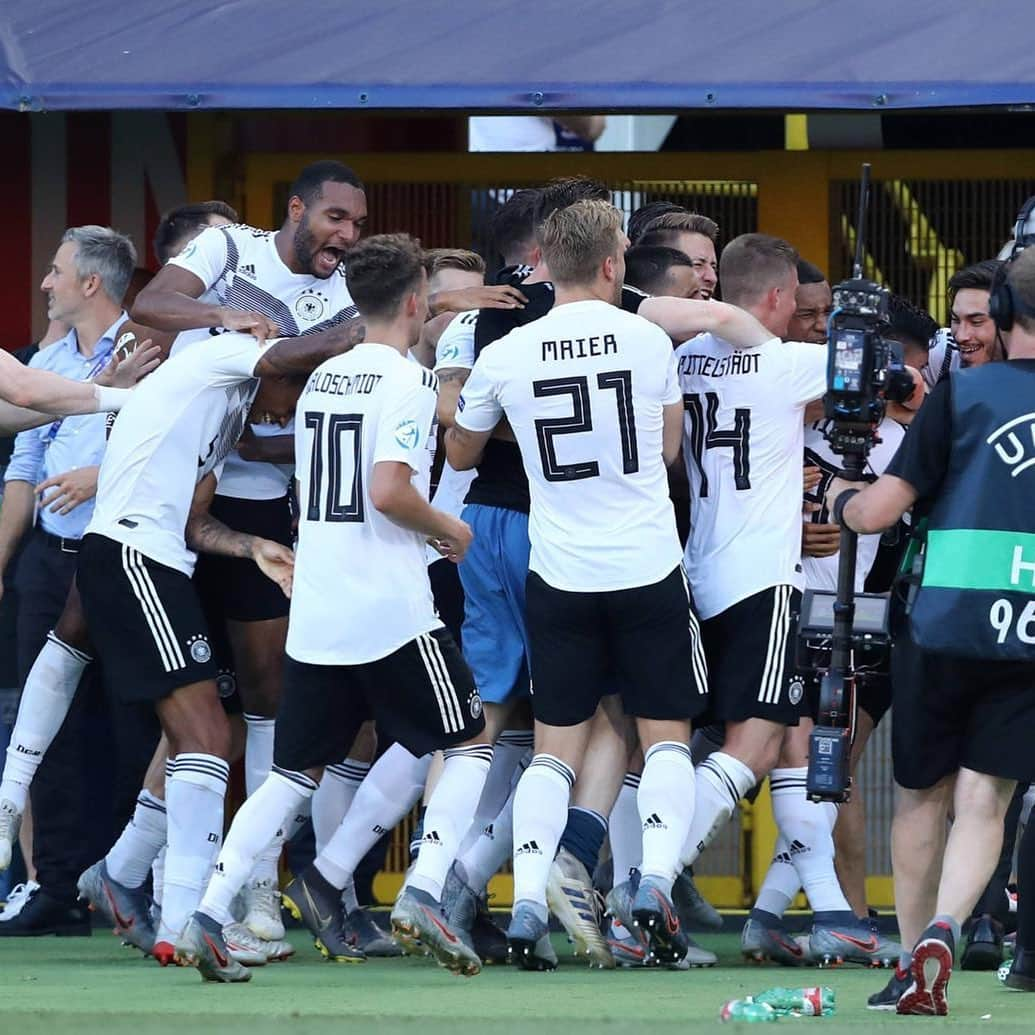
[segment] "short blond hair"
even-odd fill
[[[668,245],[680,233],[695,233],[706,237],[714,244],[717,240],[719,232],[718,224],[707,216],[687,211],[663,213],[650,221],[643,230],[638,243],[653,245]]]
[[[429,279],[441,271],[449,269],[485,275],[486,265],[484,259],[476,252],[464,249],[436,248],[426,250],[424,254],[424,263]]]
[[[1016,301],[1029,308],[1035,308],[1035,247],[1027,247],[1007,267],[1008,282]],[[1014,304],[1014,321],[1027,333],[1035,333],[1035,319]]]
[[[598,200],[584,200],[555,211],[548,216],[540,228],[539,236],[542,253],[553,280],[560,284],[582,284],[592,281],[606,257],[616,257],[621,249],[622,214],[609,202]]]

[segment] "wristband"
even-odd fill
[[[94,389],[97,406],[97,412],[118,412],[130,395],[131,390],[94,384]]]
[[[846,489],[835,499],[831,513],[834,523],[846,528],[851,528],[845,522],[843,515],[845,507],[851,498],[859,494],[861,490],[857,489]]]

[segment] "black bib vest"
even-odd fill
[[[922,578],[911,615],[911,635],[920,646],[931,651],[968,658],[1035,661],[1035,374],[1006,361],[952,373],[952,439],[948,471],[927,523],[927,540]]]

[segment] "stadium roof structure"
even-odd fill
[[[448,0],[436,4],[414,0],[141,0],[88,0],[6,0],[0,7],[0,108],[26,111],[108,109],[444,109],[534,113],[538,110],[671,111],[686,109],[878,110],[1035,104],[1035,58],[1032,51],[1031,0],[730,0],[704,5],[678,0]]]

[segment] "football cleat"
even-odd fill
[[[822,967],[853,963],[876,968],[896,966],[902,951],[901,945],[885,938],[874,923],[853,918],[845,923],[815,921],[809,935],[808,950],[813,962]]]
[[[540,972],[556,970],[558,960],[549,937],[549,924],[540,917],[531,903],[518,901],[515,905],[507,934],[511,961],[521,969]]]
[[[615,960],[600,931],[600,903],[587,870],[578,859],[565,848],[561,848],[551,866],[547,888],[547,905],[564,928],[573,944],[575,954],[588,956],[592,965],[607,969],[615,968]]]
[[[285,938],[285,930],[281,914],[281,896],[274,881],[267,879],[252,882],[245,888],[245,911],[242,923],[259,939],[272,942],[280,941]]]
[[[151,954],[155,947],[156,933],[151,918],[151,898],[143,888],[131,889],[114,880],[108,872],[106,862],[102,859],[90,867],[80,875],[77,884],[80,899],[87,902],[91,910],[98,912],[112,925],[115,934],[147,954]]]
[[[14,803],[6,798],[0,801],[0,872],[5,871],[10,866],[14,845],[18,839],[21,821],[21,814]]]
[[[867,1008],[874,1010],[885,1010],[890,1011],[895,1010],[898,1002],[902,995],[911,986],[911,979],[908,972],[896,966],[891,978],[882,990],[871,995],[867,1001]]]
[[[247,982],[252,978],[248,969],[235,959],[218,923],[202,913],[195,913],[188,922],[175,947],[175,959],[177,963],[195,965],[204,980],[223,983]]]
[[[396,901],[391,914],[391,920],[393,932],[406,949],[418,942],[435,957],[439,964],[454,973],[470,977],[480,973],[482,966],[481,961],[475,953],[441,915],[441,905],[429,894],[419,889],[404,887]]]
[[[692,871],[687,867],[677,877],[674,883],[671,897],[676,908],[684,931],[695,925],[711,931],[721,931],[723,927],[723,917],[701,894],[694,881]]]
[[[330,885],[314,866],[310,865],[305,871],[289,883],[281,895],[283,905],[295,919],[303,924],[312,934],[315,948],[327,959],[333,962],[353,963],[362,962],[366,959],[365,953],[350,941],[342,929],[340,890]]]
[[[954,937],[948,926],[941,923],[931,925],[922,935],[913,951],[911,964],[909,969],[910,983],[896,1004],[896,1012],[900,1015],[925,1015],[944,1016],[948,1014],[947,986],[951,977],[954,948]]]
[[[17,917],[33,896],[42,886],[34,880],[28,880],[13,887],[8,894],[4,907],[0,912],[0,923],[7,922]]]
[[[375,921],[369,911],[363,908],[359,908],[344,916],[342,926],[343,933],[347,940],[361,950],[367,957],[388,958],[404,955],[402,948]]]
[[[787,930],[781,917],[753,908],[741,932],[741,949],[745,958],[754,962],[772,961],[782,965],[798,967],[811,963],[808,938],[804,938],[800,941]]]
[[[641,878],[632,906],[632,917],[639,929],[649,941],[651,955],[661,963],[677,963],[687,955],[689,945],[681,927],[677,913],[671,900],[653,878],[648,876]]]
[[[268,940],[259,938],[243,923],[237,921],[223,927],[223,936],[233,957],[245,966],[261,966],[269,962],[279,962],[287,959],[294,955],[294,947],[286,940]]]

